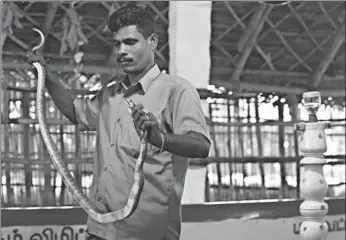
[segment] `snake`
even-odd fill
[[[62,159],[48,129],[45,121],[43,103],[46,72],[43,64],[38,61],[32,61],[31,64],[37,69],[37,80],[36,109],[40,132],[54,166],[68,189],[78,204],[91,218],[100,223],[111,223],[125,219],[131,216],[135,211],[138,206],[140,197],[144,186],[144,176],[143,167],[147,152],[147,131],[142,132],[140,139],[140,149],[138,157],[136,161],[134,176],[134,182],[132,187],[129,192],[127,203],[123,208],[116,211],[108,212],[104,213],[99,211],[96,206],[85,194],[77,184],[70,172],[67,166]],[[44,45],[45,38],[42,32],[38,28],[33,28],[34,31],[38,32],[41,38],[41,42],[36,46],[32,48],[33,53]],[[129,104],[129,109],[134,108],[134,103],[127,99],[125,103]]]

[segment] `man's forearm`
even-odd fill
[[[189,133],[183,135],[167,134],[165,136],[164,150],[168,151],[176,155],[177,155],[190,158],[204,158],[208,157],[210,148],[210,144],[208,140],[203,136],[201,134],[195,133]]]
[[[50,70],[46,66],[46,80],[45,85],[47,90],[58,109],[60,110],[62,114],[68,118],[72,123],[77,124],[77,121],[74,108],[73,102],[76,96],[76,95],[71,92],[71,91],[67,89],[55,78]]]

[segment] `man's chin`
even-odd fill
[[[137,71],[135,67],[133,66],[122,66],[120,67],[121,71],[122,71],[127,74],[131,74],[136,72]]]

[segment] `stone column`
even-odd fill
[[[169,1],[169,35],[170,63],[169,72],[184,78],[193,83],[196,88],[206,89],[209,84],[210,68],[210,55],[211,19],[211,1]],[[183,197],[183,203],[200,203],[204,202],[204,187],[206,167],[190,167],[187,174],[185,184],[185,189]],[[205,116],[209,117],[208,103],[203,99],[202,104]]]

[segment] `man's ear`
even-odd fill
[[[155,34],[150,35],[148,39],[151,50],[155,50],[157,48],[158,44],[158,35],[154,33]]]

